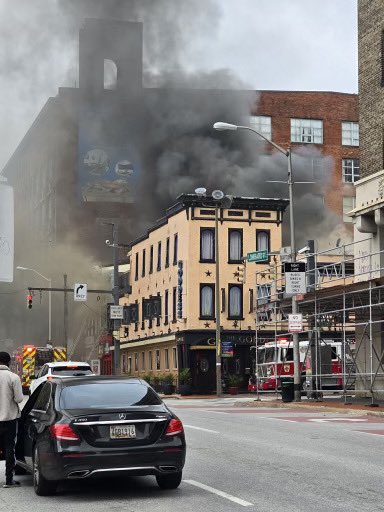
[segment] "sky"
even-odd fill
[[[110,3],[136,2],[138,12],[147,1],[148,35],[148,54],[154,47],[150,45],[158,38],[156,22],[160,18],[166,30],[171,34],[173,21],[177,30],[177,60],[169,59],[166,43],[158,46],[155,57],[148,60],[149,65],[161,73],[166,62],[183,68],[183,72],[209,72],[219,69],[229,69],[232,77],[231,84],[252,89],[293,90],[320,90],[357,93],[357,0],[176,0],[54,0],[0,0],[0,170],[4,166],[48,98],[56,95],[59,86],[75,86],[77,81],[77,37],[79,20],[85,12],[89,16],[89,6],[102,2],[104,7]],[[165,13],[159,11],[163,1],[169,8],[173,1],[177,7],[185,5],[178,10],[168,8]]]

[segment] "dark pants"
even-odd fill
[[[5,454],[6,469],[5,473],[6,477],[6,483],[8,484],[12,482],[14,473],[15,463],[15,448],[17,433],[18,420],[17,419],[13,420],[0,422],[0,438],[2,438],[2,443],[4,448]]]

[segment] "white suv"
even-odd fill
[[[32,382],[30,386],[30,393],[32,394],[42,382],[44,382],[50,377],[70,377],[88,375],[94,375],[91,367],[88,363],[84,362],[79,362],[66,361],[62,362],[53,362],[44,364],[36,377]]]

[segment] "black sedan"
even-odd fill
[[[154,475],[160,488],[173,489],[178,487],[182,478],[182,470],[185,462],[186,446],[182,423],[167,407],[152,388],[143,380],[135,378],[89,376],[63,379],[53,379],[41,385],[31,396],[23,409],[20,420],[18,441],[16,446],[17,472],[25,470],[33,474],[35,492],[39,495],[49,495],[55,492],[60,481],[86,478],[123,473],[129,475]]]

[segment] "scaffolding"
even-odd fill
[[[308,397],[317,398],[322,396],[323,383],[335,375],[329,369],[325,374],[321,359],[322,347],[329,345],[331,340],[340,342],[341,352],[338,356],[340,367],[339,375],[341,382],[340,391],[346,401],[351,394],[370,398],[373,405],[375,399],[384,397],[384,329],[384,275],[383,271],[384,251],[369,252],[371,238],[367,238],[327,250],[299,255],[298,261],[305,261],[306,294],[297,295],[298,310],[303,320],[299,340],[308,342],[303,362],[303,387],[312,390]],[[281,338],[287,339],[292,347],[292,332],[289,332],[288,316],[291,312],[291,295],[287,295],[284,268],[284,262],[280,256],[275,253],[267,267],[263,265],[263,270],[256,270],[255,343],[255,377],[257,390],[259,391],[264,361],[260,361],[259,354],[263,354],[263,345],[274,340],[276,349]],[[275,361],[273,373],[276,377],[276,393],[278,384],[278,369]],[[310,355],[312,356],[312,367],[306,370],[306,364]]]

